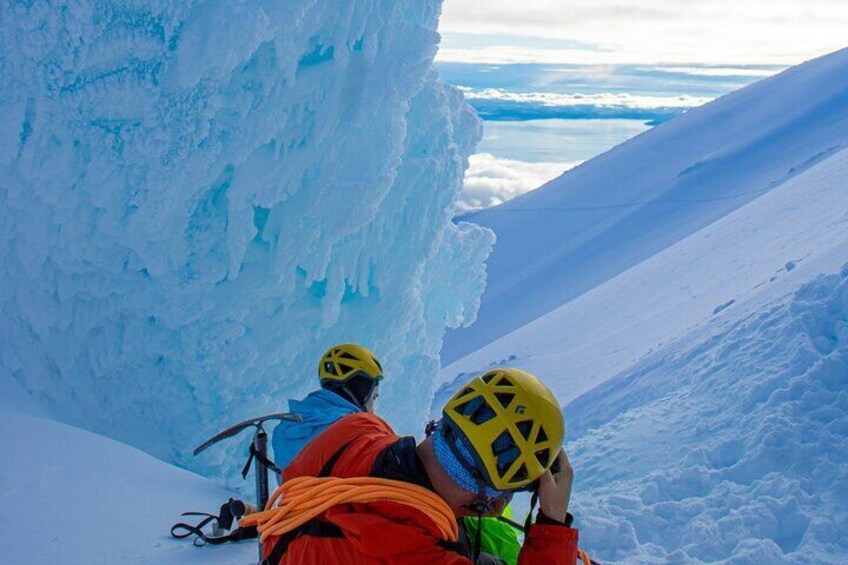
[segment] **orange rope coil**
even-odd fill
[[[424,487],[399,481],[369,477],[344,478],[326,477],[298,477],[282,484],[271,496],[264,510],[244,517],[240,522],[240,527],[256,526],[260,534],[260,542],[264,543],[269,536],[280,536],[318,517],[333,506],[350,503],[393,502],[414,507],[433,521],[443,540],[454,542],[458,541],[458,526],[454,513],[443,499]]]

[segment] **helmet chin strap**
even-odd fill
[[[367,412],[366,406],[368,402],[373,395],[378,381],[373,381],[371,385],[370,389],[364,399],[361,402],[345,383],[335,387],[338,389],[358,408],[363,412]]]
[[[482,487],[475,496],[475,499],[470,503],[463,506],[477,515],[484,515],[489,513],[493,508],[493,501],[485,496],[485,487]]]
[[[471,474],[477,485],[478,490],[474,498],[470,503],[462,506],[477,516],[477,526],[475,538],[475,542],[471,544],[472,562],[476,564],[482,551],[482,530],[484,523],[482,520],[483,516],[491,513],[498,498],[493,499],[487,496],[487,483],[482,478],[477,470],[471,468],[462,455],[455,446],[452,441],[448,441],[448,445],[461,464],[467,468]],[[430,420],[425,428],[425,433],[428,437],[439,431],[442,424],[435,420]]]
[[[361,403],[359,399],[353,394],[347,386],[343,385],[339,387],[341,391],[345,394],[352,403],[364,412],[365,408],[364,403]]]
[[[482,532],[483,524],[482,517],[490,512],[492,508],[492,501],[485,496],[486,487],[481,482],[478,486],[478,492],[475,501],[465,506],[477,515],[477,524],[475,536],[475,541],[471,548],[472,556],[472,562],[477,563],[482,552]]]

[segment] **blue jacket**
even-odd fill
[[[303,447],[338,419],[347,415],[361,411],[358,407],[333,392],[324,389],[320,389],[310,393],[302,400],[289,400],[289,411],[298,414],[302,417],[302,422],[297,422],[285,420],[280,422],[274,430],[272,437],[272,444],[274,455],[274,461],[282,470],[297,456]]]

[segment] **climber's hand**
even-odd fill
[[[543,514],[551,519],[564,522],[568,509],[574,475],[573,469],[564,449],[561,449],[555,461],[550,470],[539,478],[539,489],[540,509]]]

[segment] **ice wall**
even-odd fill
[[[285,408],[283,400],[315,387],[315,359],[332,341],[355,340],[368,345],[384,360],[388,375],[379,408],[403,433],[419,430],[437,374],[439,349],[445,328],[469,322],[475,315],[485,276],[483,262],[492,244],[491,233],[477,226],[452,224],[451,213],[468,157],[480,135],[479,121],[458,92],[442,83],[432,68],[441,0],[134,1],[120,2],[83,1],[4,3],[0,15],[0,137],[0,366],[63,419],[131,443],[164,458],[189,464],[190,447],[222,426],[243,417]],[[208,459],[195,467],[208,471],[219,462]]]

